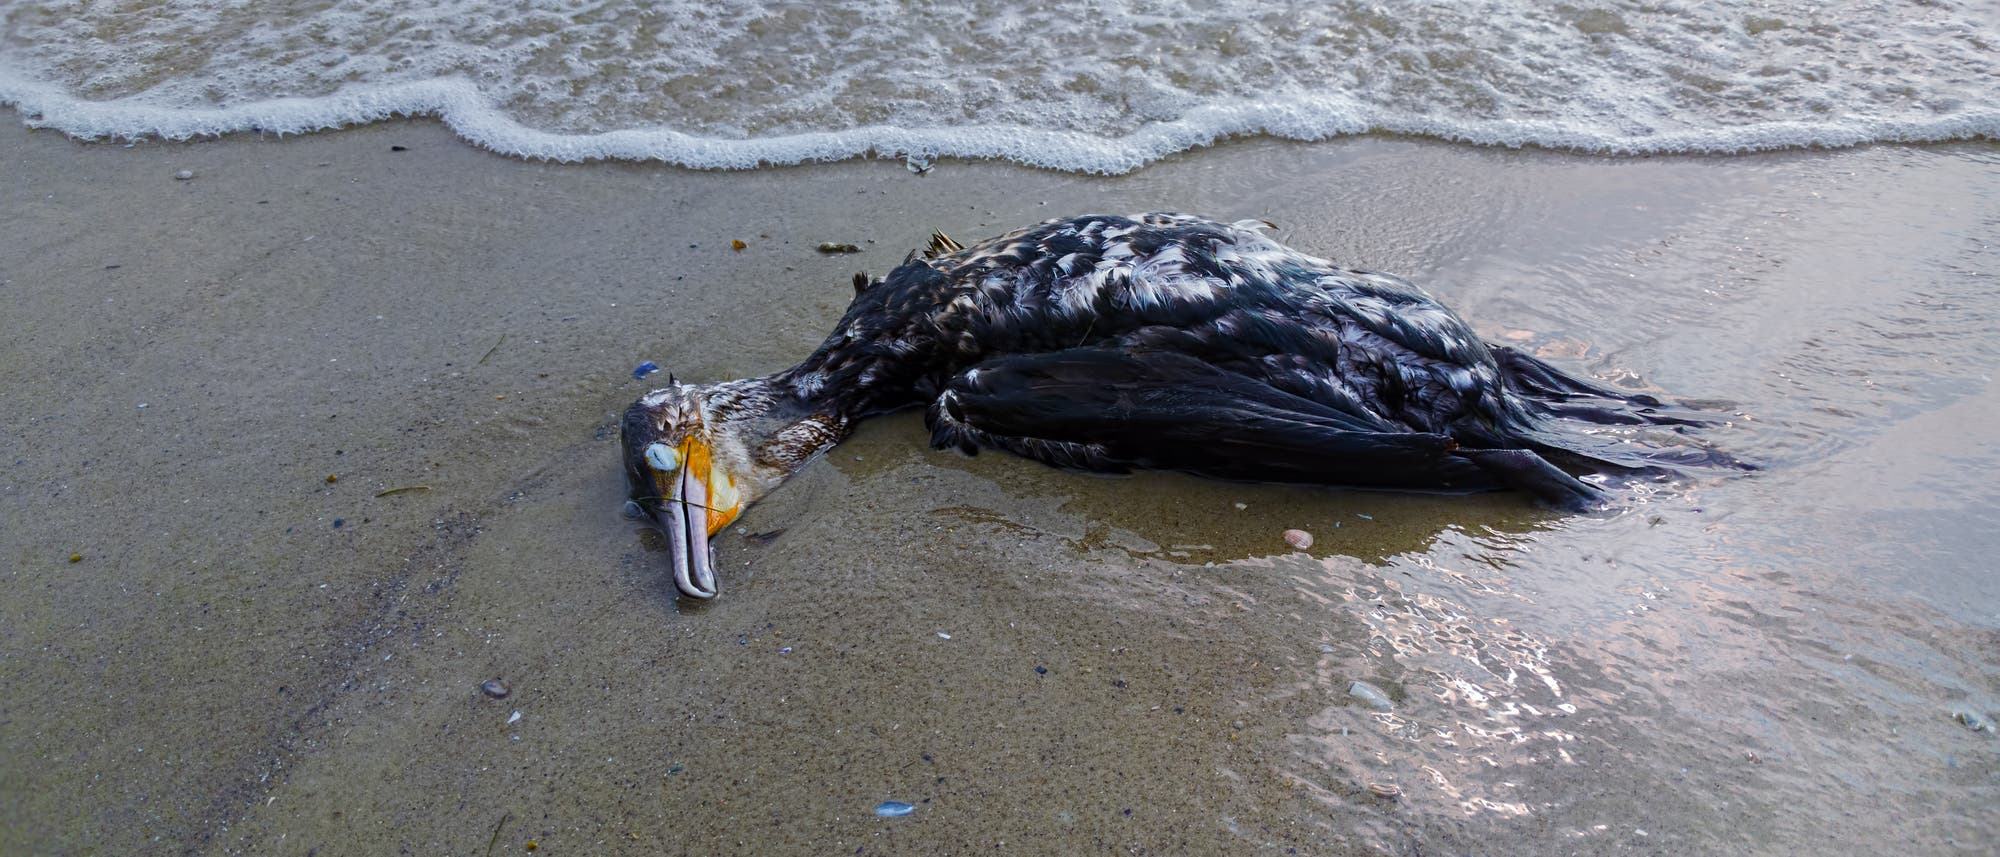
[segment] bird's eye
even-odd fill
[[[679,451],[662,443],[653,443],[645,449],[645,459],[652,468],[661,472],[670,472],[679,468],[681,464],[681,459]]]

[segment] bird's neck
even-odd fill
[[[751,476],[753,498],[764,493],[852,434],[855,420],[847,416],[830,390],[814,396],[798,396],[795,384],[788,380],[789,370],[775,375],[716,384],[705,393],[703,408],[705,419],[713,428],[712,445],[736,472]]]

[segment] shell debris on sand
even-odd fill
[[[1301,550],[1309,549],[1314,541],[1313,536],[1309,532],[1299,529],[1289,529],[1283,532],[1283,540],[1296,549]]]
[[[504,699],[510,694],[510,688],[500,679],[496,678],[487,680],[480,685],[482,692],[487,696],[494,699]]]
[[[1974,732],[1989,733],[1994,731],[1992,723],[1985,716],[1978,712],[1967,708],[1960,708],[1952,712],[1953,719],[1966,728]]]

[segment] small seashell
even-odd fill
[[[495,699],[502,699],[509,695],[511,689],[501,680],[496,678],[487,680],[481,684],[481,690],[488,696]]]
[[[1387,799],[1398,799],[1402,792],[1398,786],[1387,784],[1371,783],[1367,785],[1368,791],[1377,797]]]
[[[1961,708],[1953,711],[1953,718],[1963,726],[1974,732],[1988,732],[1993,731],[1993,726],[1989,720],[1978,712],[1967,708]]]
[[[195,174],[190,170],[184,169],[174,173],[174,178],[177,180],[191,180]]]
[[[1313,544],[1313,537],[1309,532],[1298,529],[1288,529],[1283,534],[1283,540],[1298,550],[1308,550]]]
[[[916,807],[909,804],[897,801],[884,801],[877,805],[874,810],[878,816],[887,817],[898,817],[910,815],[915,811]]]
[[[522,713],[518,710],[514,710],[507,721],[507,725],[511,725],[518,722],[522,719]]]

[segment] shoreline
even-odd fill
[[[123,145],[83,143],[5,123],[0,330],[0,554],[13,560],[0,615],[0,792],[0,852],[305,853],[311,848],[461,852],[489,842],[586,853],[879,851],[940,854],[1006,845],[1041,853],[1113,846],[1182,853],[1604,848],[1779,854],[1838,840],[1938,854],[1974,852],[1997,833],[1992,740],[1951,720],[1953,705],[1993,715],[2000,591],[1978,574],[1995,443],[1993,257],[1976,239],[2000,225],[2000,145],[1971,143],[1756,155],[1601,158],[1386,138],[1228,141],[1109,178],[948,159],[920,178],[894,162],[852,160],[731,174],[627,163],[524,162],[467,145],[435,120],[405,120],[305,136]],[[617,515],[616,414],[645,388],[628,374],[643,359],[701,381],[767,373],[810,351],[847,303],[852,271],[886,272],[935,228],[967,241],[1061,214],[1157,208],[1278,221],[1294,247],[1418,281],[1480,329],[1614,383],[1733,403],[1751,417],[1724,436],[1777,462],[1756,480],[1664,490],[1609,518],[1553,516],[1504,495],[1446,498],[1233,485],[1166,475],[1082,478],[995,453],[968,458],[928,451],[917,414],[882,417],[746,515],[744,529],[781,535],[721,544],[722,598],[708,606],[677,602],[654,543]],[[1381,715],[1347,697],[1349,681],[1378,684],[1397,706]],[[1320,537],[1312,556],[1289,553],[1278,534],[1302,524]],[[873,817],[882,799],[920,807],[904,820]],[[1865,800],[1843,784],[1864,774],[1883,791]],[[854,257],[815,253],[828,240],[861,245]],[[504,701],[478,691],[492,677],[512,686]]]

